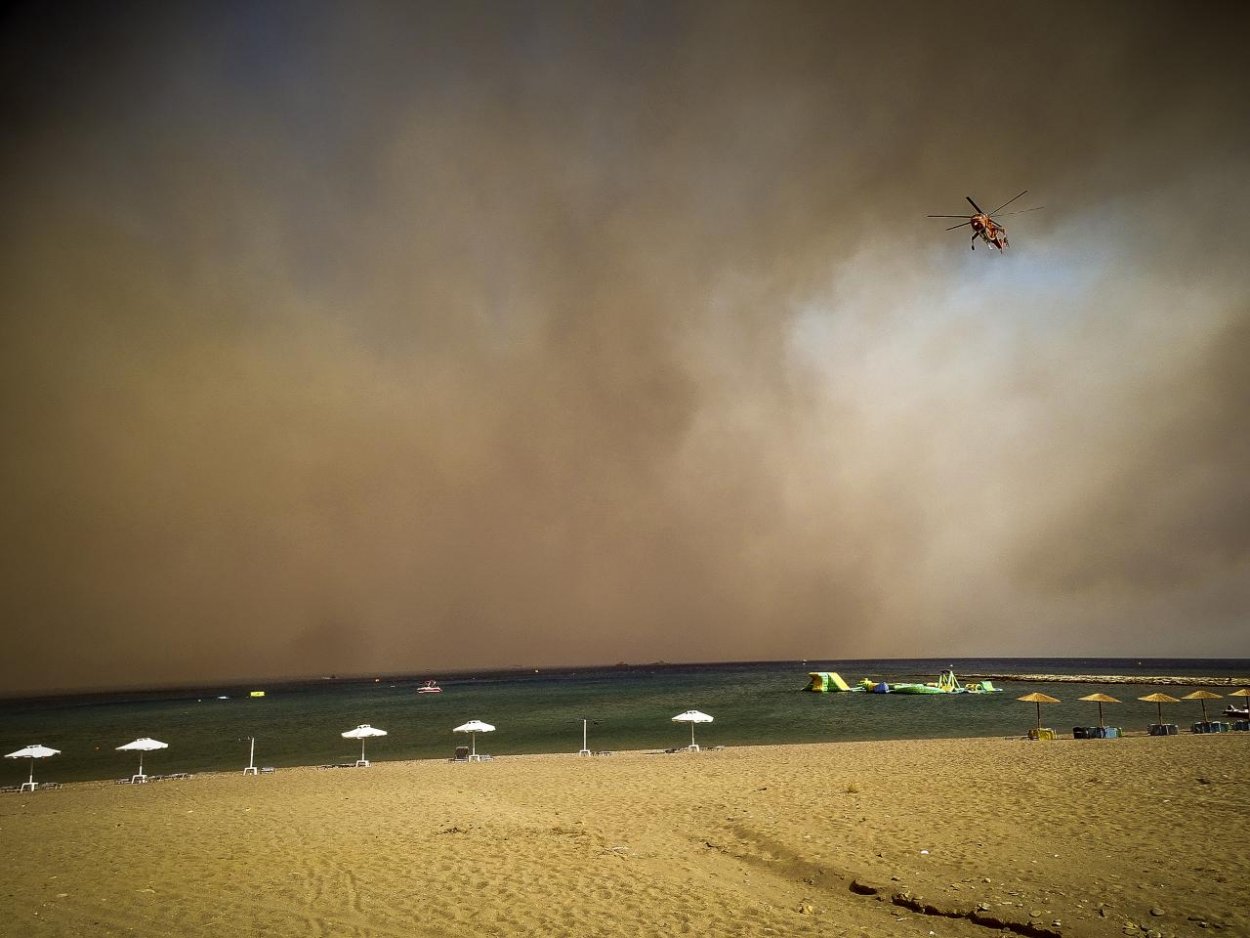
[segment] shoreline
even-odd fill
[[[484,754],[484,763],[495,764],[537,760],[568,761],[578,763],[637,757],[679,757],[698,758],[713,754],[731,751],[736,752],[819,749],[832,746],[902,746],[936,744],[967,744],[1009,742],[1036,744],[1026,732],[1003,735],[897,738],[870,740],[853,739],[791,742],[728,744],[702,747],[698,752],[689,752],[685,747],[606,750],[593,751],[589,758],[568,750],[494,754]],[[250,776],[241,769],[212,769],[167,774],[150,774],[147,782],[135,784],[138,788],[201,779],[215,780],[266,776],[271,777],[304,772],[345,775],[363,772],[376,767],[414,767],[464,764],[462,760],[446,757],[403,759],[372,758],[369,766],[358,766],[351,762],[328,764],[303,763],[275,766],[258,766],[259,775]],[[130,787],[126,778],[97,778],[39,783],[37,789],[45,791],[70,791],[81,788],[99,788]],[[1124,729],[1118,739],[1152,739],[1147,730]],[[1066,730],[1060,732],[1052,742],[1079,742]],[[0,795],[28,795],[36,793],[19,792],[17,786],[4,786]],[[1225,735],[1250,736],[1250,732],[1234,732]],[[1180,736],[1203,736],[1185,731]]]

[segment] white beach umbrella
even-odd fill
[[[698,748],[695,742],[694,729],[695,724],[700,723],[709,723],[713,722],[713,717],[707,714],[697,710],[689,710],[673,717],[671,721],[678,722],[686,722],[690,724],[691,730],[691,739],[690,748],[695,751]]]
[[[138,751],[140,755],[139,767],[135,777],[146,778],[143,773],[143,752],[168,748],[168,744],[147,737],[138,739],[115,748],[120,751]]]
[[[388,735],[386,731],[371,726],[367,724],[362,724],[351,730],[343,732],[341,735],[346,738],[361,739],[361,755],[357,765],[367,765],[369,764],[365,757],[365,740],[370,737],[379,737]]]
[[[491,732],[495,730],[495,726],[491,725],[479,720],[472,720],[453,729],[453,732],[461,732],[471,734],[471,759],[476,758],[475,741],[475,735],[479,732]]]
[[[22,786],[24,791],[28,786],[33,791],[36,787],[33,781],[33,766],[36,759],[46,758],[59,754],[60,751],[36,744],[8,754],[4,757],[14,759],[27,758],[31,759],[31,765],[29,781]]]

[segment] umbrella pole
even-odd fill
[[[690,725],[691,727],[691,748],[693,749],[695,745],[694,722],[692,721]]]
[[[363,763],[365,760],[365,740],[362,736],[361,742],[362,746],[360,759]]]
[[[475,733],[471,733],[471,758],[476,755],[475,744]]]
[[[34,790],[33,773],[34,759],[32,756],[30,763],[30,771],[29,784],[31,785],[32,791]]]
[[[1040,701],[1036,703],[1037,715],[1037,727],[1040,735],[1041,724],[1040,709]]]
[[[1101,701],[1098,702],[1099,714],[1099,725],[1101,729],[1104,726],[1103,717],[1103,706]]]

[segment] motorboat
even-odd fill
[[[417,694],[434,694],[441,693],[443,689],[433,680],[426,680],[417,690]]]

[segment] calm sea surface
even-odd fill
[[[864,677],[896,681],[932,681],[951,660],[823,661],[696,665],[662,665],[504,673],[485,676],[428,675],[372,681],[343,680],[264,685],[265,698],[249,698],[250,686],[203,687],[191,690],[0,701],[0,753],[40,742],[63,753],[36,766],[36,781],[71,781],[125,777],[135,770],[138,755],[114,748],[143,735],[164,741],[170,748],[144,755],[149,774],[238,770],[247,764],[249,737],[256,737],[256,765],[278,767],[354,761],[360,744],[339,734],[365,722],[389,733],[365,744],[372,761],[445,758],[467,740],[452,728],[474,718],[496,725],[497,731],[477,738],[478,751],[497,755],[577,751],[582,745],[582,717],[589,718],[589,749],[662,749],[689,743],[690,727],[670,721],[677,713],[694,708],[714,716],[715,722],[695,727],[696,739],[703,746],[883,739],[1022,735],[1036,720],[1035,706],[1014,699],[1037,689],[1061,699],[1061,704],[1043,706],[1044,723],[1057,729],[1097,723],[1096,705],[1076,699],[1100,689],[1125,702],[1105,708],[1107,723],[1139,731],[1155,720],[1156,706],[1135,699],[1158,689],[1179,697],[1195,688],[1089,684],[1000,682],[1002,694],[938,696],[803,693],[809,671],[834,670],[852,685]],[[953,662],[957,673],[1093,674],[1250,677],[1248,660],[978,659]],[[1164,719],[1184,725],[1202,716],[1198,700],[1164,706]],[[24,781],[30,762],[7,760],[0,767],[0,785]],[[418,696],[416,689],[426,677],[439,677],[444,693]],[[1228,701],[1208,701],[1208,713],[1220,714]]]

